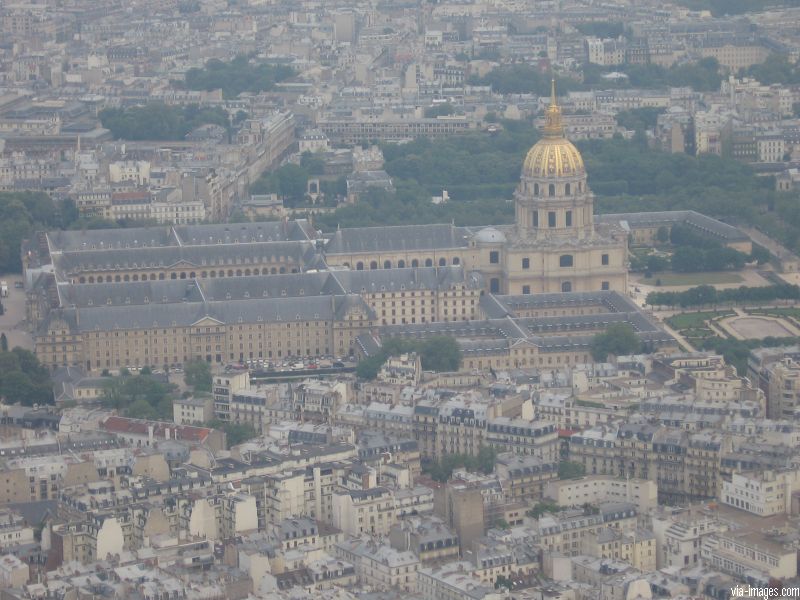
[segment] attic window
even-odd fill
[[[226,299],[230,300],[231,298],[231,293],[229,292],[227,293],[226,294]]]
[[[243,319],[240,315],[237,320],[238,323],[242,323],[243,321]]]
[[[250,298],[250,293],[246,291],[244,294],[244,298]]]
[[[167,296],[163,296],[162,298],[162,302],[166,303],[168,300]]]
[[[299,321],[301,317],[300,316],[298,313],[296,316],[296,320],[298,320]]]
[[[380,291],[386,291],[386,286],[384,285],[382,285],[380,289],[382,290]]]
[[[282,290],[281,291],[281,296],[285,296],[284,297],[287,295],[287,291],[284,289]]]
[[[149,297],[144,297],[144,303],[147,304],[150,302],[149,299]]]
[[[268,297],[269,295],[267,290],[264,290],[262,296],[264,297]]]
[[[106,305],[111,305],[112,303],[112,299],[110,298],[108,298],[106,303],[108,304]]]
[[[319,315],[320,314],[316,313],[314,315],[315,320],[318,320],[319,319]]]
[[[125,304],[130,304],[131,302],[130,297],[126,297],[125,302]]]
[[[92,306],[93,305],[93,301],[92,300],[88,300],[88,306]]]
[[[302,296],[304,296],[304,289],[300,289],[299,291],[299,295]]]
[[[404,284],[401,284],[400,288],[401,290],[405,290],[406,288]]]
[[[263,316],[259,315],[257,318],[257,322],[263,322]]]

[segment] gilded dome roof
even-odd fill
[[[580,152],[570,141],[565,138],[561,118],[561,110],[556,100],[555,87],[553,82],[551,102],[545,113],[546,121],[542,138],[529,151],[523,164],[522,173],[523,177],[554,179],[554,178],[580,176],[585,174],[584,164]]]

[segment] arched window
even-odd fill
[[[120,275],[116,275],[115,278],[115,282],[119,282],[121,281],[121,277]]]
[[[356,270],[360,271],[363,270],[364,270],[364,263],[360,261],[356,263]]]
[[[189,278],[194,279],[196,278],[196,272],[190,272]]]
[[[372,270],[376,270],[378,268],[378,264],[377,261],[371,261],[370,265],[370,269]]]
[[[234,271],[231,269],[230,268],[227,272],[227,276],[229,277],[233,277],[234,275]]]
[[[132,277],[132,281],[138,281],[139,279],[139,278],[138,274],[134,274]]]
[[[460,258],[458,257],[454,257],[452,260],[452,264],[455,265],[459,265],[460,263]]]
[[[185,272],[181,272],[180,275],[180,279],[186,279],[187,276]]]
[[[565,186],[565,194],[567,195],[571,195],[571,186],[568,182]]]
[[[129,275],[125,274],[123,280],[126,282],[130,281],[130,279]]]
[[[279,273],[281,274],[285,274],[286,272],[286,267],[283,267],[283,266],[279,268]]]
[[[385,262],[384,260],[383,268],[386,269],[390,269],[391,267],[391,261],[387,260]]]
[[[560,267],[572,267],[574,263],[573,255],[564,254],[566,255],[561,255],[559,259],[559,263]]]
[[[165,275],[162,271],[162,273],[159,273],[158,278],[159,280],[163,280],[165,279]]]
[[[418,268],[419,266],[419,260],[417,259],[412,259],[412,260],[411,264],[412,268]]]
[[[403,261],[402,259],[398,261],[398,268],[405,268],[406,265],[404,259]]]
[[[552,197],[553,196],[555,196],[555,185],[553,184],[549,184],[548,191],[548,195]]]
[[[242,275],[243,274],[241,269],[237,269],[236,272],[235,271],[237,277]]]
[[[432,267],[433,265],[433,261],[431,258],[427,258],[429,259],[426,259],[425,264],[426,267]]]
[[[447,264],[446,258],[443,257],[439,259],[439,266],[445,267]]]
[[[253,275],[257,276],[260,275],[260,270],[258,268],[254,268],[256,269],[253,269]]]
[[[79,279],[79,283],[84,284],[82,283],[86,283],[86,278],[84,277],[80,277]],[[94,283],[94,279],[93,277],[89,277],[89,283]]]
[[[561,287],[561,291],[566,293],[572,291],[572,287],[571,282],[567,281],[566,281],[562,283]]]
[[[151,273],[150,276],[150,280],[155,280],[156,278],[156,277],[155,273]]]

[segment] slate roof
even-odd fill
[[[365,312],[370,318],[374,318],[374,313],[358,295],[340,295],[336,296],[311,296],[262,298],[242,300],[204,301],[164,304],[152,304],[92,307],[87,309],[67,308],[53,310],[40,326],[44,332],[52,320],[60,318],[64,319],[72,331],[123,330],[190,326],[207,317],[225,324],[309,320],[341,320],[350,308],[358,308]]]
[[[428,224],[344,229],[336,230],[325,247],[326,254],[345,254],[427,250],[442,250],[468,247],[471,237],[468,229],[447,224]]]
[[[164,268],[184,263],[198,269],[215,266],[230,269],[245,269],[257,262],[281,262],[290,259],[306,268],[310,264],[316,264],[316,252],[312,243],[307,242],[279,242],[224,244],[217,245],[152,247],[140,248],[133,251],[129,248],[121,248],[60,253],[52,255],[55,270],[63,274],[106,270],[110,272],[122,269],[139,269]]]
[[[459,266],[441,267],[403,268],[392,269],[333,271],[333,275],[345,290],[352,293],[406,290],[426,290],[449,289],[463,284],[470,289],[481,289],[483,285],[483,277],[478,273],[465,274],[463,267]]]
[[[634,228],[641,227],[653,227],[668,226],[679,223],[692,227],[700,232],[722,240],[727,243],[742,241],[749,241],[749,237],[743,232],[737,228],[702,214],[695,211],[688,210],[684,211],[671,211],[609,214],[598,215],[594,218],[597,222],[613,224],[623,222]]]
[[[302,219],[293,221],[247,223],[241,224],[224,224],[144,227],[96,230],[64,231],[52,231],[47,233],[51,252],[68,252],[110,249],[181,246],[214,245],[225,243],[251,243],[277,241],[307,241],[316,236],[308,221]]]

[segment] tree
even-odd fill
[[[558,469],[558,473],[559,479],[574,479],[582,477],[585,475],[585,468],[581,463],[566,461],[560,461]]]
[[[236,97],[243,92],[247,91],[256,93],[273,89],[276,83],[283,81],[293,76],[296,72],[291,67],[284,65],[274,65],[263,63],[251,62],[247,56],[241,55],[229,62],[225,62],[217,59],[208,60],[203,69],[194,68],[187,71],[184,84],[187,89],[211,91],[217,89],[222,89],[224,96],[229,98]]]
[[[210,367],[206,361],[200,360],[195,360],[185,365],[184,382],[193,388],[195,392],[202,391],[211,392],[212,377]]]
[[[656,233],[656,239],[659,243],[664,244],[669,241],[669,229],[665,226],[660,226]]]
[[[641,343],[635,331],[631,325],[627,323],[614,323],[607,328],[605,332],[596,334],[592,340],[591,345],[591,351],[593,358],[597,361],[603,361],[607,359],[608,355],[612,354],[617,356],[622,355],[634,354],[640,351],[641,347]]]
[[[172,106],[157,102],[153,102],[146,105],[127,108],[106,108],[99,115],[103,127],[109,129],[115,139],[136,140],[180,140],[199,125],[215,124],[227,129],[229,125],[228,114],[220,107],[200,107],[196,105]]]
[[[426,339],[419,350],[423,369],[440,372],[453,371],[457,371],[460,367],[462,356],[461,350],[455,338],[448,336],[436,336]]]
[[[212,428],[224,431],[226,435],[226,441],[229,448],[243,443],[258,436],[252,424],[248,423],[235,423],[223,421],[219,419],[214,419],[205,424],[206,426]]]
[[[750,256],[750,261],[756,261],[758,265],[761,265],[769,263],[771,259],[771,253],[765,248],[757,244],[753,244],[752,249]]]
[[[447,116],[455,114],[456,110],[452,104],[448,103],[442,103],[431,106],[425,109],[425,114],[424,112],[426,118],[434,118],[440,116]]]
[[[526,512],[526,516],[537,519],[546,513],[553,513],[558,512],[563,509],[558,505],[552,502],[544,501],[538,503],[531,509]]]
[[[508,590],[513,590],[513,581],[505,576],[501,574],[496,577],[494,585],[494,589],[499,589],[504,588]]]
[[[307,174],[314,175],[324,175],[325,165],[324,159],[318,154],[313,154],[307,150],[301,155],[300,166],[305,170]]]
[[[0,334],[0,351],[4,352],[8,352],[8,341],[5,333],[1,333],[3,334]]]

